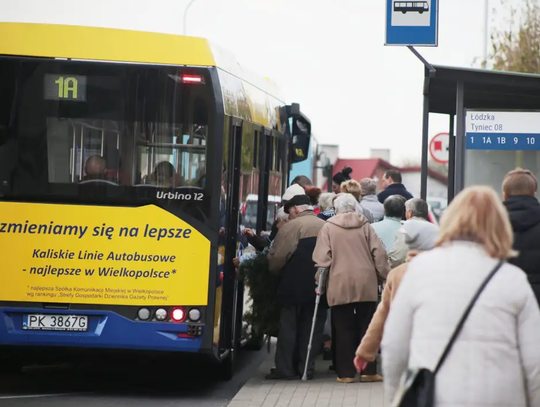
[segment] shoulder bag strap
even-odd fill
[[[490,273],[485,279],[470,302],[467,308],[462,316],[460,320],[439,361],[433,373],[436,374],[444,362],[450,352],[468,317],[476,302],[483,291],[489,282],[501,267],[505,263],[501,260]]]

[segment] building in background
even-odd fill
[[[378,191],[382,190],[382,179],[385,172],[390,169],[399,169],[386,161],[380,158],[372,158],[368,159],[338,159],[334,164],[333,175],[341,171],[348,166],[352,169],[351,178],[359,181],[364,178],[371,178],[375,179],[378,185]],[[327,188],[326,179],[324,181],[323,188]]]
[[[447,201],[448,193],[448,177],[428,168],[427,193],[428,198],[441,198]],[[421,183],[421,167],[404,167],[399,169],[402,175],[403,182],[406,187],[413,196],[420,197]]]
[[[416,197],[420,197],[421,171],[421,167],[417,166],[408,166],[400,167],[391,164],[391,149],[372,149],[370,153],[371,158],[363,159],[345,159],[339,158],[339,145],[319,144],[312,149],[313,157],[309,160],[313,167],[313,183],[324,191],[328,188],[328,178],[324,174],[322,167],[328,164],[333,165],[332,172],[332,176],[341,171],[346,167],[350,167],[353,171],[351,175],[352,178],[359,181],[364,178],[371,178],[375,179],[378,185],[378,192],[382,190],[382,181],[385,171],[392,169],[396,169],[401,172],[404,184],[409,191]],[[447,175],[436,171],[430,168],[428,171],[428,191],[427,189],[428,201],[433,202],[439,202],[436,206],[446,206],[442,203],[447,200],[448,194],[448,180]]]
[[[333,174],[340,172],[343,168],[348,167],[352,168],[351,177],[358,181],[364,178],[371,178],[376,180],[378,185],[378,192],[382,190],[382,181],[385,171],[392,169],[396,169],[400,171],[402,175],[403,183],[412,195],[416,197],[420,197],[421,167],[405,167],[401,168],[393,165],[386,161],[380,158],[371,158],[369,159],[339,159],[334,163]],[[448,180],[446,176],[439,173],[429,168],[428,173],[428,188],[427,193],[428,197],[447,199]],[[323,179],[322,189],[326,190],[327,186],[326,179]]]

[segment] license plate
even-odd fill
[[[23,316],[23,330],[36,330],[59,331],[88,331],[88,316],[60,315],[29,314]]]

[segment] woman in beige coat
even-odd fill
[[[336,215],[328,220],[319,233],[313,255],[313,259],[317,266],[329,268],[329,276],[326,294],[335,328],[335,335],[333,339],[336,343],[335,368],[340,383],[350,383],[354,381],[356,373],[353,361],[357,344],[364,335],[375,311],[378,294],[378,280],[384,280],[389,272],[387,257],[384,247],[365,217],[356,212],[357,200],[350,194],[342,194],[335,201]],[[381,377],[376,374],[376,363],[370,363],[362,373],[361,381],[380,381]]]
[[[395,268],[389,273],[380,304],[379,304],[367,331],[360,344],[356,352],[355,364],[357,371],[361,371],[368,363],[376,360],[382,339],[384,327],[393,300],[400,284],[407,271],[408,263],[410,261],[423,251],[430,250],[435,246],[436,238],[433,234],[428,233],[423,236],[412,235],[403,229],[404,237],[403,242],[409,250],[407,256],[406,262]]]

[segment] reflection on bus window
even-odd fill
[[[47,138],[49,182],[54,183],[105,183],[116,186],[118,179],[120,157],[119,153],[120,133],[117,123],[109,120],[97,120],[71,119],[47,117]]]
[[[194,125],[191,134],[181,135],[181,125],[174,125],[159,123],[148,123],[144,132],[139,122],[134,124],[137,149],[137,161],[134,175],[131,168],[122,168],[120,151],[125,140],[125,127],[123,123],[114,121],[53,118],[47,118],[47,141],[49,160],[49,183],[105,183],[111,185],[131,185],[144,184],[162,187],[205,186],[206,164],[206,148],[207,126]],[[160,135],[158,128],[165,133]]]
[[[136,135],[138,150],[138,171],[140,175],[142,184],[164,187],[174,187],[189,186],[204,187],[206,172],[206,148],[207,126],[194,125],[191,134],[182,134],[180,126],[166,124],[159,129],[161,133],[154,126],[147,127],[146,132],[139,131]]]
[[[401,12],[404,14],[408,12],[417,12],[421,14],[429,11],[429,5],[427,1],[410,2],[402,1],[395,1],[394,4],[394,12]]]

